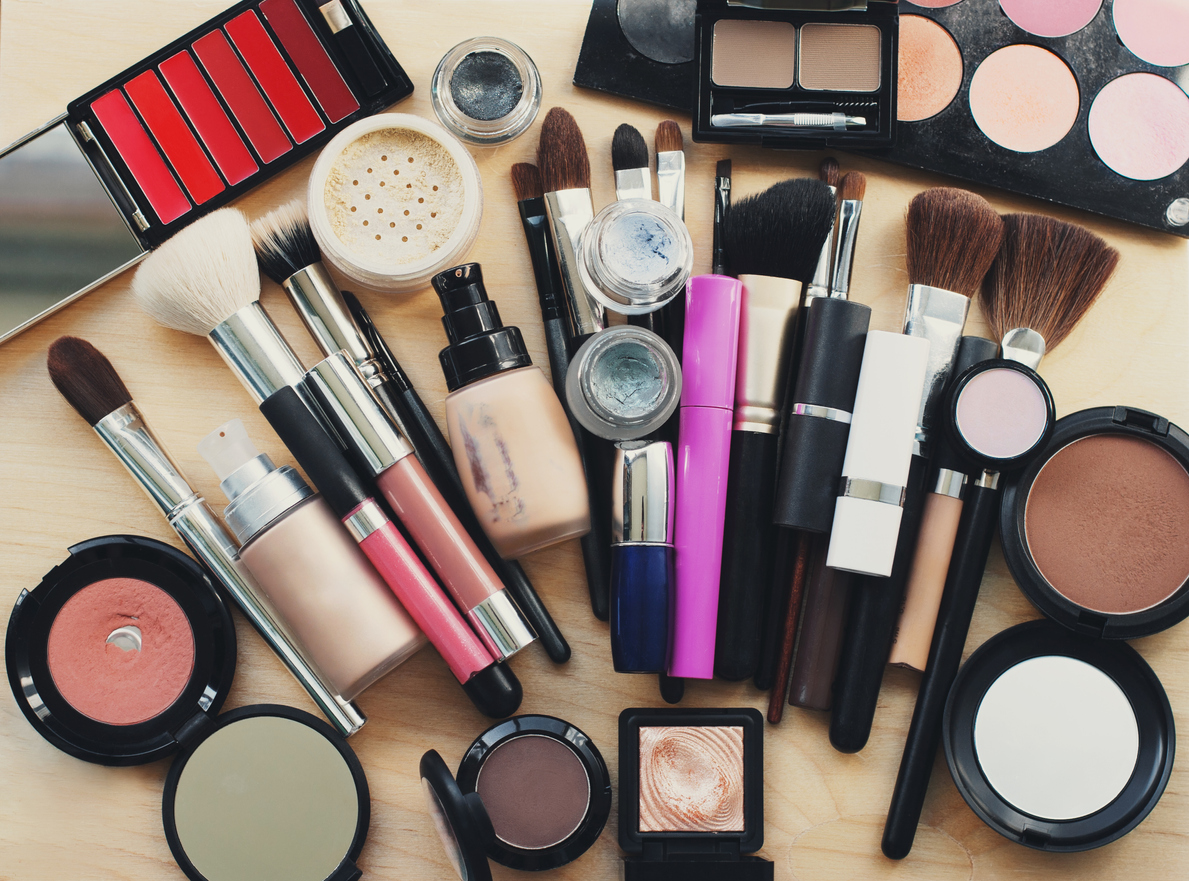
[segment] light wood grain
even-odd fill
[[[62,559],[69,544],[103,533],[132,532],[179,544],[161,516],[49,383],[43,364],[48,343],[66,332],[88,338],[109,356],[196,487],[221,506],[217,481],[194,449],[197,441],[220,422],[237,415],[275,461],[292,461],[239,385],[207,342],[158,327],[131,302],[128,273],[0,348],[0,609]],[[871,744],[857,756],[839,755],[828,745],[824,715],[791,709],[780,727],[766,730],[766,848],[780,879],[976,878],[1155,879],[1182,877],[1189,862],[1189,771],[1179,762],[1162,801],[1138,830],[1103,850],[1075,856],[1045,855],[1012,844],[984,826],[962,802],[939,759],[914,852],[901,864],[878,854],[882,824],[915,694],[916,676],[895,669],[887,674]],[[137,768],[104,768],[75,760],[48,745],[26,723],[10,697],[0,696],[0,879],[181,879],[161,833],[160,794],[168,762]],[[1042,366],[1063,414],[1093,405],[1130,404],[1189,425],[1189,306],[1184,241],[1061,209],[1050,213],[1088,225],[1124,252],[1119,272],[1085,323]],[[3,0],[0,36],[0,142],[8,142],[63,111],[67,102],[224,8],[222,0]],[[435,747],[452,766],[487,723],[465,700],[437,655],[429,649],[360,697],[371,722],[351,742],[365,766],[372,792],[372,828],[361,862],[368,878],[447,881],[452,874],[422,803],[416,768],[422,751]],[[583,3],[365,0],[369,13],[416,84],[416,93],[396,109],[431,116],[427,85],[436,62],[455,42],[484,33],[510,38],[525,48],[541,67],[546,107],[563,103],[575,113],[591,151],[596,206],[614,198],[609,153],[612,130],[622,121],[638,125],[649,141],[663,113],[570,86],[587,12]],[[564,716],[591,735],[616,773],[616,718],[622,707],[661,704],[653,677],[620,676],[612,672],[606,627],[591,617],[576,542],[528,557],[525,566],[575,649],[571,663],[555,668],[536,647],[514,662],[525,687],[524,711]],[[521,326],[537,363],[547,364],[533,283],[507,173],[512,163],[534,158],[537,128],[508,146],[475,152],[485,184],[486,212],[472,259],[480,261],[505,321]],[[843,170],[861,169],[869,179],[852,294],[874,308],[873,328],[897,329],[905,290],[903,212],[911,196],[940,178],[843,154]],[[736,194],[754,191],[783,176],[814,174],[822,154],[769,152],[688,143],[688,118],[679,118],[687,135],[689,224],[696,247],[696,272],[709,269],[712,168],[724,156],[734,160]],[[363,299],[440,420],[445,389],[435,354],[445,343],[436,299],[428,289],[403,298],[365,293]],[[304,694],[238,614],[239,667],[228,707],[272,700],[313,710]],[[968,651],[996,632],[1036,614],[1012,583],[996,547],[973,623]],[[1178,722],[1189,722],[1189,657],[1185,626],[1135,643],[1166,685]],[[614,814],[603,837],[582,860],[554,874],[561,879],[613,879],[619,876]],[[303,192],[312,157],[254,191],[238,205],[253,217]],[[692,683],[686,705],[763,707],[766,700],[747,684]],[[267,283],[263,301],[304,359],[316,350],[277,288]],[[984,191],[1000,211],[1049,210],[1036,201]],[[986,331],[976,309],[968,329]],[[518,877],[496,866],[497,880]]]

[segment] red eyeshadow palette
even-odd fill
[[[895,146],[874,154],[910,166],[938,172],[1189,237],[1189,98],[1184,89],[1189,73],[1189,5],[1171,0],[921,0],[901,5],[899,60],[899,107]]]
[[[183,227],[233,199],[316,150],[352,122],[385,109],[410,94],[414,87],[356,0],[249,0],[239,3],[68,105],[67,113],[0,152],[0,289],[5,297],[0,315],[0,342],[21,331],[132,264]]]

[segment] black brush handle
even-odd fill
[[[865,746],[871,731],[884,671],[887,664],[911,565],[924,502],[928,460],[920,456],[913,456],[906,485],[905,499],[891,574],[886,578],[863,576],[855,579],[834,688],[829,734],[831,743],[837,750],[847,753],[857,752]]]
[[[944,711],[949,691],[958,672],[994,534],[999,506],[997,489],[976,485],[968,488],[926,667],[921,682],[882,838],[882,851],[889,858],[902,859],[910,852],[922,810],[942,731]]]
[[[762,692],[772,688],[775,682],[782,639],[782,626],[790,594],[797,537],[793,531],[778,528],[774,536],[771,574],[761,630],[761,640],[758,666],[753,678],[754,685]]]
[[[777,438],[775,434],[734,430],[731,439],[716,638],[714,671],[718,677],[730,681],[738,681],[753,677],[759,666],[761,633],[770,586],[776,527],[771,523],[777,462]]]

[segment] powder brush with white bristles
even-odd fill
[[[160,324],[192,334],[207,336],[258,403],[289,384],[300,390],[304,369],[259,302],[260,284],[256,256],[248,223],[238,209],[224,208],[207,215],[164,243],[141,264],[133,277],[132,290],[139,305]]]

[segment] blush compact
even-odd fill
[[[542,715],[521,715],[496,724],[478,736],[466,752],[454,776],[438,752],[430,749],[420,760],[420,775],[429,809],[450,861],[462,881],[491,881],[490,860],[521,871],[541,871],[560,867],[582,856],[600,836],[611,810],[611,783],[606,764],[594,743],[584,732],[564,720]]]
[[[763,716],[755,709],[723,709],[633,708],[622,711],[619,721],[619,846],[628,855],[624,862],[625,881],[678,881],[695,877],[701,881],[772,881],[774,863],[753,855],[763,844]]]
[[[364,846],[370,819],[369,791],[363,769],[347,742],[322,720],[290,707],[260,703],[218,715],[231,687],[236,661],[235,629],[228,605],[204,569],[181,551],[151,538],[113,534],[82,542],[31,591],[22,591],[10,618],[5,647],[9,683],[21,712],[49,743],[77,758],[104,765],[138,765],[176,755],[165,782],[161,806],[166,837],[176,861],[191,881],[236,881],[247,878],[284,878],[288,881],[349,881],[360,876],[354,862]]]

